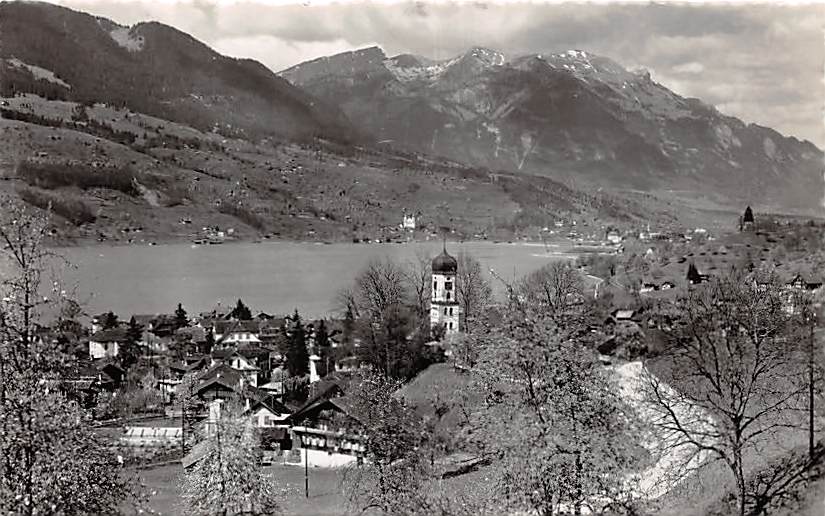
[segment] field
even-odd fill
[[[331,469],[309,468],[309,498],[305,497],[304,469],[299,466],[274,465],[265,468],[272,481],[287,492],[283,503],[284,515],[327,516],[344,514],[346,503],[340,491],[340,476],[338,471]],[[179,482],[183,472],[182,466],[178,464],[137,471],[137,474],[142,481],[149,495],[149,508],[156,514],[164,516],[181,514]],[[126,515],[139,514],[134,510],[125,511]]]

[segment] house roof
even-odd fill
[[[262,407],[267,409],[274,414],[290,414],[293,412],[274,396],[266,392],[259,389],[250,389],[248,393],[253,402],[250,406],[251,411],[257,410],[257,408]]]
[[[211,355],[213,359],[220,360],[224,360],[228,358],[237,352],[237,349],[233,347],[225,348],[218,349],[213,351]]]
[[[630,319],[635,315],[635,311],[627,309],[619,309],[614,312],[613,315],[617,320]]]
[[[321,399],[307,405],[289,416],[289,420],[295,423],[312,417],[325,410],[333,410],[344,414],[359,422],[363,422],[364,418],[359,412],[357,407],[353,400],[345,396],[340,396],[327,399]]]
[[[219,364],[204,372],[198,377],[199,383],[197,389],[198,393],[214,385],[221,385],[233,391],[239,391],[241,388],[241,382],[243,378],[242,374],[234,369],[225,364]]]
[[[91,341],[100,342],[123,342],[127,340],[127,333],[125,329],[117,327],[119,328],[113,328],[101,330],[93,334],[90,338]]]
[[[187,455],[182,458],[182,464],[185,469],[187,469],[209,455],[213,451],[209,446],[209,442],[205,440],[195,444]]]

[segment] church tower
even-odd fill
[[[445,243],[442,253],[435,257],[432,262],[432,291],[430,316],[431,320],[431,327],[444,324],[447,335],[459,332],[459,304],[456,298],[456,286],[457,260],[447,253]]]

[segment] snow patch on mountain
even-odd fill
[[[72,89],[70,85],[55,75],[55,73],[47,69],[34,65],[28,64],[17,58],[6,59],[7,63],[16,68],[28,70],[37,80],[44,80],[61,86],[68,89]]]
[[[765,137],[763,141],[763,148],[766,155],[771,159],[775,159],[776,155],[776,151],[777,149],[776,145],[771,138]]]
[[[732,129],[726,124],[722,123],[714,127],[714,132],[721,147],[726,150],[733,146],[738,148],[742,145],[740,140],[734,135]]]
[[[414,81],[420,81],[433,82],[439,79],[446,69],[455,62],[457,58],[445,61],[425,64],[420,66],[404,66],[398,62],[395,57],[383,61],[384,66],[399,82],[406,83]]]
[[[110,37],[120,46],[131,52],[137,52],[143,49],[145,42],[144,37],[136,33],[135,28],[123,27],[118,27],[108,32]]]

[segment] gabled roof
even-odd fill
[[[241,382],[243,378],[242,374],[227,365],[222,363],[215,366],[204,372],[198,377],[199,383],[197,389],[198,393],[214,385],[220,385],[230,390],[238,392],[241,390]]]
[[[126,329],[117,327],[119,328],[113,328],[101,330],[93,334],[90,338],[91,341],[100,342],[125,342],[127,339],[127,334]]]
[[[211,355],[213,359],[218,360],[225,360],[236,353],[237,349],[233,347],[224,348],[213,350]]]
[[[246,358],[253,358],[257,357],[261,355],[268,355],[270,351],[259,346],[251,345],[240,345],[237,349],[237,353]]]
[[[250,410],[254,411],[261,407],[265,408],[274,414],[290,414],[293,412],[274,396],[259,389],[251,389],[247,392],[253,401],[250,406]]]
[[[303,420],[314,416],[325,410],[331,410],[342,413],[359,422],[363,422],[363,418],[352,399],[345,396],[341,396],[327,399],[321,399],[307,405],[289,416],[290,422],[297,423]]]
[[[187,455],[182,458],[182,464],[185,470],[187,469],[195,464],[202,459],[208,456],[212,451],[207,440],[205,440],[195,444]]]

